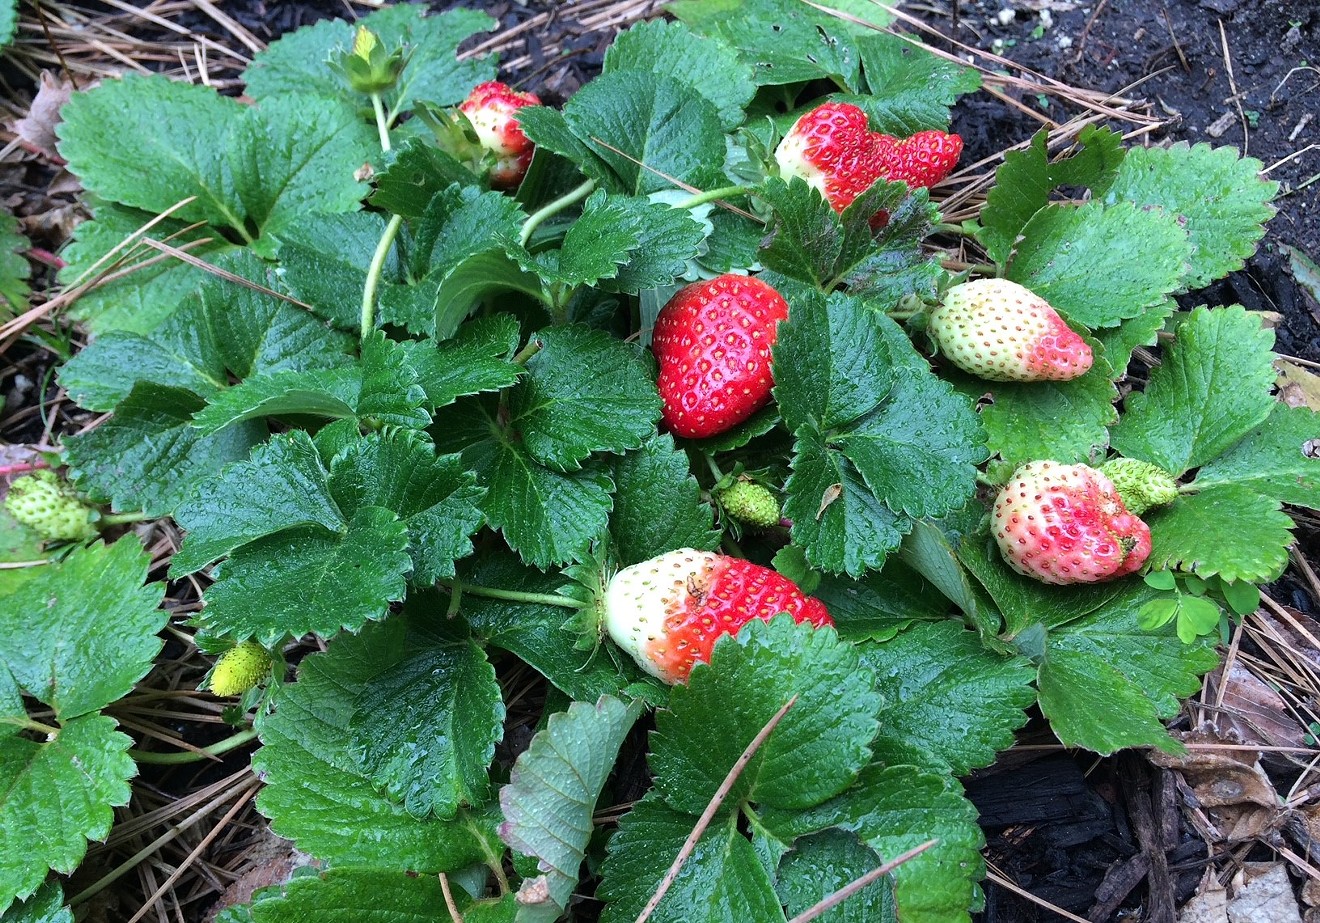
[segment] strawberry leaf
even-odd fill
[[[309,306],[311,312],[339,329],[356,332],[361,326],[361,295],[373,253],[386,226],[386,219],[377,213],[356,212],[342,215],[308,215],[301,224],[284,235],[277,255],[280,263],[280,278],[291,294]],[[381,290],[388,290],[400,273],[398,249],[391,249],[383,268]]]
[[[675,181],[702,188],[719,185],[725,153],[724,133],[715,105],[680,81],[664,75],[634,71],[607,73],[585,85],[563,108],[564,120],[575,136],[610,168],[615,179],[609,188],[637,195],[672,188]]]
[[[855,834],[832,828],[798,839],[779,863],[776,875],[776,891],[785,905],[788,914],[797,915],[805,912],[836,891],[884,864],[885,859],[858,839]],[[830,923],[898,923],[892,879],[887,876],[846,899],[843,904],[818,918]]]
[[[73,913],[64,904],[63,889],[57,881],[51,880],[42,885],[30,899],[12,905],[6,913],[6,920],[15,923],[74,923]]]
[[[1183,570],[1203,576],[1217,574],[1227,581],[1239,580],[1261,583],[1277,579],[1287,565],[1288,549],[1292,542],[1292,520],[1281,511],[1278,499],[1257,492],[1249,485],[1229,483],[1206,487],[1193,493],[1181,495],[1170,507],[1149,511],[1144,517],[1151,529],[1152,549],[1147,565],[1150,569]],[[1223,523],[1232,523],[1232,531],[1225,533]]]
[[[477,176],[450,155],[420,138],[409,138],[385,155],[385,163],[373,176],[374,190],[369,199],[372,205],[409,219],[420,219],[435,196],[454,185],[467,186],[477,183]]]
[[[1306,407],[1292,407],[1276,402],[1262,425],[1250,432],[1222,454],[1203,465],[1197,473],[1195,486],[1202,490],[1221,485],[1239,485],[1283,502],[1316,509],[1320,508],[1320,463],[1307,448],[1308,443],[1320,437],[1320,415]]]
[[[517,321],[509,315],[500,314],[475,319],[463,325],[452,339],[440,341],[407,341],[403,343],[408,362],[417,372],[430,409],[434,409],[449,405],[460,397],[505,388],[517,381],[523,371],[522,367],[510,361],[518,348],[519,330]]]
[[[657,20],[638,23],[618,35],[605,55],[603,68],[606,73],[624,70],[647,72],[674,78],[708,99],[715,106],[725,131],[731,131],[739,126],[745,117],[743,111],[757,91],[749,70],[730,46],[717,39],[699,36],[680,23]]]
[[[882,570],[869,572],[863,579],[854,581],[841,577],[824,576],[812,594],[826,604],[841,637],[849,641],[868,640],[886,642],[915,621],[936,621],[946,619],[950,612],[948,604],[923,578],[897,558],[889,558]]]
[[[144,584],[149,561],[135,537],[129,536],[109,546],[99,543],[75,550],[59,564],[50,564],[0,599],[0,667],[19,689],[52,709],[60,723],[93,712],[128,694],[149,669],[162,644],[157,636],[168,619],[159,607],[163,594],[163,583]]]
[[[94,501],[109,502],[114,510],[140,510],[150,517],[170,515],[198,484],[215,475],[225,464],[247,457],[252,447],[266,435],[264,425],[244,422],[207,435],[193,427],[193,415],[204,407],[203,400],[188,390],[140,382],[116,408],[115,416],[89,433],[65,439],[65,454],[74,480]]]
[[[1159,334],[1164,328],[1167,321],[1177,310],[1177,303],[1172,299],[1168,299],[1161,305],[1146,309],[1141,315],[1122,321],[1118,326],[1091,333],[1093,338],[1101,345],[1104,358],[1110,367],[1111,376],[1117,379],[1126,373],[1134,350],[1139,346],[1151,346],[1156,344]]]
[[[1144,208],[1125,202],[1106,207],[1096,200],[1082,205],[1051,204],[1039,210],[1021,230],[1022,238],[1005,274],[1049,302],[1066,319],[1089,328],[1109,327],[1164,303],[1166,296],[1179,288],[1190,256],[1190,243],[1175,216],[1158,208]],[[1132,253],[1142,253],[1141,259],[1132,259]]]
[[[416,818],[433,814],[451,820],[462,806],[480,805],[485,801],[489,786],[487,771],[503,733],[505,710],[495,672],[481,648],[469,638],[456,636],[452,630],[434,629],[410,620],[405,640],[357,696],[348,728],[358,747],[360,764],[374,784]]]
[[[768,809],[760,814],[766,828],[784,842],[836,826],[853,834],[887,860],[935,838],[939,843],[892,872],[899,915],[903,923],[952,923],[969,920],[968,910],[982,901],[976,882],[983,875],[983,861],[979,853],[985,839],[976,821],[976,808],[966,799],[958,782],[944,774],[931,773],[911,766],[883,766],[874,763],[863,771],[856,784],[833,800],[799,813]]]
[[[1279,184],[1261,177],[1262,162],[1253,158],[1241,157],[1234,147],[1213,148],[1204,143],[1191,146],[1182,141],[1170,147],[1132,148],[1105,196],[1106,203],[1125,202],[1162,207],[1185,227],[1191,242],[1191,271],[1182,283],[1185,290],[1198,289],[1244,266],[1265,233],[1264,225],[1277,211],[1269,202],[1279,191]]]
[[[1166,350],[1161,365],[1152,371],[1145,390],[1126,399],[1126,411],[1112,434],[1114,447],[1127,456],[1152,462],[1176,475],[1211,461],[1267,419],[1276,400],[1269,394],[1275,378],[1272,362],[1273,333],[1263,328],[1258,316],[1235,307],[1218,310],[1199,308],[1182,317],[1175,328],[1175,344]]]
[[[939,622],[918,623],[882,644],[870,643],[861,645],[862,662],[875,673],[885,704],[880,713],[880,731],[874,743],[878,759],[890,765],[908,764],[960,776],[993,763],[996,753],[1012,745],[1015,731],[1027,722],[1026,709],[1035,703],[1035,671],[1025,659],[996,655],[985,648],[975,633],[947,618]]]
[[[22,254],[30,247],[27,239],[21,234],[18,220],[7,211],[0,211],[0,317],[10,317],[27,309],[28,281],[30,273],[30,266]],[[3,13],[0,13],[0,36],[4,35]]]
[[[593,832],[592,813],[624,738],[635,722],[641,709],[604,695],[593,705],[582,702],[571,703],[566,712],[549,716],[545,729],[537,733],[514,765],[508,784],[500,790],[500,803],[506,821],[499,827],[502,839],[518,852],[538,859],[537,870],[543,873],[523,886],[534,894],[538,885],[545,887],[545,896],[520,908],[520,918],[551,923],[563,914],[578,883],[580,868]]]
[[[38,742],[17,735],[0,739],[0,777],[5,780],[0,806],[0,913],[5,913],[15,899],[32,896],[47,878],[48,869],[71,875],[86,854],[87,839],[103,840],[108,834],[114,819],[113,807],[128,804],[130,793],[129,779],[137,772],[134,762],[125,752],[133,742],[116,729],[116,721],[103,715],[89,714],[67,721],[53,740]]]
[[[425,873],[457,869],[486,858],[498,848],[492,814],[461,808],[455,821],[416,817],[376,787],[360,756],[361,740],[351,730],[359,699],[373,678],[400,661],[405,650],[407,619],[398,617],[380,625],[367,625],[359,635],[340,635],[325,652],[302,660],[297,682],[282,689],[278,711],[256,719],[263,746],[253,757],[253,765],[266,781],[257,803],[278,834],[294,840],[300,849],[333,864],[355,864]]]
[[[660,400],[650,373],[637,348],[582,325],[548,328],[532,336],[542,348],[526,362],[527,373],[509,393],[509,411],[512,428],[518,433],[528,453],[540,463],[558,470],[576,470],[594,452],[620,453],[637,448],[654,429],[660,414]]]
[[[461,8],[433,16],[425,16],[425,10],[411,5],[379,10],[356,23],[375,32],[386,49],[406,44],[410,52],[397,86],[386,94],[391,116],[410,109],[417,100],[444,106],[461,101],[473,85],[495,77],[494,58],[482,58],[459,61],[455,56],[459,45],[470,36],[493,29],[497,22],[485,13]],[[345,78],[328,65],[335,52],[353,47],[354,25],[342,20],[327,20],[309,27],[292,31],[257,55],[244,74],[247,94],[258,100],[300,93],[341,100],[353,94]]]
[[[1181,749],[1158,721],[1178,714],[1179,699],[1200,689],[1200,675],[1216,666],[1219,659],[1209,638],[1186,644],[1177,638],[1172,624],[1156,631],[1146,631],[1138,625],[1138,610],[1163,593],[1137,581],[1127,581],[1122,592],[1089,615],[1047,632],[1038,680],[1041,707],[1057,736],[1066,746],[1081,746],[1104,755],[1126,747],[1154,746],[1172,753]]]
[[[571,128],[562,111],[545,106],[525,107],[519,111],[519,124],[528,138],[534,143],[536,150],[524,187],[529,182],[535,181],[539,170],[547,170],[557,174],[560,168],[570,166],[611,191],[623,191],[610,165]],[[542,167],[545,163],[553,166]]]
[[[670,807],[698,815],[745,748],[780,707],[796,695],[796,701],[740,775],[729,796],[731,803],[746,801],[788,809],[814,806],[844,790],[871,758],[869,743],[877,731],[875,716],[883,701],[874,688],[874,676],[860,663],[855,649],[832,630],[797,624],[785,616],[768,623],[754,620],[734,635],[718,639],[709,666],[698,664],[687,683],[671,689],[668,709],[657,713],[649,760],[659,790]]]
[[[737,814],[727,814],[706,828],[690,860],[685,863],[665,896],[649,919],[655,923],[715,923],[722,920],[754,920],[760,923],[782,923],[784,916],[770,878],[750,842],[737,830]],[[693,828],[694,816],[671,809],[652,792],[640,801],[621,819],[617,833],[611,838],[597,896],[607,902],[601,918],[602,923],[620,923],[635,920],[659,884]]]
[[[359,509],[341,532],[331,532],[318,525],[284,530],[237,548],[216,571],[216,581],[205,593],[207,605],[195,623],[211,632],[238,640],[254,638],[267,647],[276,644],[286,635],[301,636],[312,632],[327,638],[342,630],[357,631],[369,620],[380,620],[388,614],[390,603],[404,598],[406,577],[412,566],[406,525],[391,511],[376,506]],[[288,587],[297,586],[300,592],[291,595]]]
[[[1087,126],[1077,135],[1081,149],[1071,156],[1050,162],[1047,150],[1048,133],[1039,131],[1025,150],[1007,152],[995,175],[995,183],[987,194],[987,200],[980,216],[981,227],[977,235],[992,259],[1002,266],[1008,262],[1018,238],[1033,216],[1047,205],[1053,191],[1060,186],[1081,186],[1101,195],[1113,181],[1125,157],[1120,135],[1110,129]]]
[[[292,878],[285,884],[257,892],[250,907],[230,907],[246,914],[235,921],[218,916],[215,923],[296,923],[310,919],[328,923],[356,923],[368,918],[380,923],[414,923],[435,919],[435,908],[445,907],[446,895],[437,876],[376,867],[337,866],[314,875],[303,874]],[[512,923],[514,910],[512,893],[500,901],[474,902],[462,887],[451,886],[451,894],[465,923]]]
[[[970,506],[949,518],[953,522],[918,521],[904,539],[900,552],[900,560],[926,580],[963,612],[971,625],[981,633],[983,642],[989,637],[998,635],[1002,626],[1001,614],[974,583],[960,558],[976,528],[979,507]]]
[[[905,138],[924,130],[948,130],[950,110],[960,96],[980,89],[980,74],[972,68],[955,64],[930,52],[916,38],[873,31],[856,39],[868,95],[849,99],[867,112],[870,130]]]
[[[691,474],[686,454],[675,448],[673,437],[667,434],[657,434],[649,437],[638,450],[629,453],[615,462],[614,475],[616,493],[610,526],[620,565],[627,566],[678,548],[713,550],[718,547],[720,534],[713,529],[713,509],[701,501],[699,485]]]

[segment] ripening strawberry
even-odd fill
[[[1021,381],[1070,380],[1086,373],[1094,363],[1091,347],[1063,321],[1056,311],[1043,299],[1017,283],[993,277],[966,282],[949,288],[941,305],[931,312],[927,330],[939,351],[957,367],[979,377],[994,381]]]
[[[659,312],[654,328],[652,347],[659,366],[658,388],[662,401],[662,418],[667,428],[676,435],[689,438],[703,438],[719,434],[747,419],[770,400],[772,387],[771,350],[776,340],[778,323],[788,316],[788,304],[773,287],[753,277],[730,274],[689,285],[677,292]]]
[[[793,582],[774,571],[739,558],[690,549],[678,549],[621,570],[611,580],[606,590],[604,623],[610,637],[649,673],[670,684],[685,682],[696,662],[709,662],[716,639],[727,633],[735,633],[753,619],[767,620],[786,611],[799,623],[806,621],[818,628],[834,624],[822,602],[804,595]]]
[[[215,695],[223,697],[240,695],[255,687],[270,675],[273,659],[268,650],[254,640],[247,640],[232,648],[220,656],[210,676],[208,687]]]
[[[527,106],[540,105],[540,98],[533,93],[519,92],[500,82],[491,81],[477,85],[458,108],[469,120],[483,148],[494,155],[495,163],[489,174],[492,187],[507,189],[515,188],[524,177],[532,159],[534,146],[522,130],[515,115],[517,109]]]
[[[911,188],[930,188],[943,180],[955,167],[961,155],[963,143],[959,135],[936,130],[923,131],[904,139],[891,139],[884,156],[884,167],[881,175],[891,181],[903,181]]]
[[[1148,525],[1126,509],[1112,482],[1103,473],[1083,464],[1066,465],[1046,460],[1027,463],[1018,468],[998,495],[994,508],[991,528],[1005,561],[1020,574],[1051,584],[1092,583],[1132,574],[1144,564],[1152,548]]]

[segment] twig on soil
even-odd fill
[[[1078,923],[1091,923],[1091,922],[1025,890],[999,872],[992,864],[987,863],[987,879],[993,883],[1053,913],[1062,918]]]
[[[1222,18],[1218,23],[1224,60],[1231,91],[1231,98],[1237,111],[1243,132],[1242,153],[1246,156],[1249,146],[1249,126],[1241,102],[1241,95],[1238,90],[1236,83],[1231,56]]]

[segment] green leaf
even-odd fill
[[[30,289],[27,281],[30,275],[30,266],[22,254],[31,246],[21,232],[18,220],[7,211],[0,211],[0,309],[0,317],[11,317],[26,310]],[[5,44],[4,27],[4,11],[0,8],[0,47]]]
[[[776,876],[776,889],[789,914],[801,914],[838,890],[883,865],[885,860],[851,833],[836,829],[829,829],[798,839],[780,862]],[[815,918],[826,923],[898,923],[891,878],[887,876],[846,899],[841,905]]]
[[[1109,427],[1119,420],[1114,404],[1119,394],[1108,374],[1108,365],[1102,358],[1090,372],[1072,380],[1023,383],[974,381],[961,375],[955,383],[967,394],[991,392],[993,401],[982,408],[980,418],[985,430],[988,450],[1013,467],[1031,460],[1046,458],[1063,463],[1087,462],[1109,444]]]
[[[383,923],[420,923],[425,920],[434,920],[436,908],[445,908],[445,896],[438,877],[433,875],[419,875],[399,869],[376,867],[336,867],[311,875],[297,876],[280,886],[278,893],[261,892],[249,909],[250,917],[244,923],[293,923],[313,919],[327,923],[355,923],[367,919]],[[453,888],[455,898],[465,893],[459,888]]]
[[[406,523],[413,566],[410,582],[418,586],[431,585],[438,579],[454,577],[454,561],[473,553],[470,537],[485,521],[479,507],[484,491],[475,483],[475,476],[465,469],[457,453],[437,457],[433,446],[414,431],[404,430],[386,434],[373,434],[351,444],[332,460],[329,487],[335,506],[349,514],[367,507],[381,507],[394,512]]]
[[[5,0],[0,6],[0,48],[7,46],[12,40],[17,30],[18,22],[18,0]]]
[[[846,788],[872,756],[868,745],[878,727],[874,716],[883,704],[871,673],[860,664],[856,651],[831,629],[817,629],[784,616],[768,622],[753,620],[732,636],[726,634],[717,641],[709,666],[696,666],[687,684],[677,686],[670,692],[669,709],[658,712],[649,761],[659,789],[670,807],[699,815],[748,744],[779,709],[795,696],[797,700],[742,772],[729,795],[731,802],[745,801],[786,808],[802,808],[821,803]]]
[[[1107,207],[1093,200],[1083,205],[1051,204],[1038,211],[1021,230],[1022,238],[1009,265],[1006,277],[1027,287],[1051,304],[1066,319],[1090,328],[1111,327],[1165,301],[1166,296],[1179,288],[1189,257],[1189,243],[1185,232],[1174,216],[1158,208],[1144,208],[1124,202]]]
[[[101,840],[107,836],[114,818],[112,807],[128,804],[130,793],[128,781],[137,771],[132,759],[125,752],[131,745],[131,739],[116,730],[116,721],[101,715],[85,715],[64,723],[55,739],[39,743],[17,735],[0,739],[0,844],[0,913],[4,913],[15,899],[24,899],[34,894],[47,877],[48,869],[70,875],[84,858],[88,839]]]
[[[775,399],[786,424],[792,431],[809,424],[823,430],[843,426],[869,413],[889,395],[894,382],[894,364],[882,326],[887,321],[856,299],[837,294],[828,298],[796,286],[784,288],[790,305],[789,318],[779,325],[774,349]]]
[[[386,94],[391,115],[411,109],[418,100],[446,106],[461,101],[475,84],[495,77],[494,58],[456,60],[457,47],[470,36],[493,29],[497,22],[485,13],[466,9],[457,9],[433,16],[425,16],[425,10],[411,5],[379,10],[355,24],[373,30],[388,50],[405,44],[410,52],[397,86]],[[353,45],[354,25],[342,20],[327,20],[312,26],[292,31],[257,55],[243,75],[248,95],[259,100],[298,93],[313,94],[330,99],[342,99],[353,95],[345,79],[328,65],[333,53]]]
[[[1307,443],[1320,438],[1320,416],[1306,407],[1293,407],[1276,402],[1262,425],[1247,434],[1225,452],[1205,463],[1196,474],[1195,486],[1200,489],[1232,484],[1240,485],[1282,502],[1320,509],[1320,462],[1308,452]]]
[[[710,824],[650,919],[654,923],[716,923],[720,921],[756,921],[760,923],[782,923],[784,915],[767,872],[750,843],[736,828],[736,813]],[[694,816],[672,810],[651,792],[620,820],[619,829],[610,841],[597,897],[608,902],[601,917],[602,923],[620,923],[635,920],[660,883],[694,826]]]
[[[57,881],[47,881],[29,900],[12,905],[5,913],[5,919],[11,923],[74,923],[73,913],[64,904],[63,889]]]
[[[615,461],[614,474],[616,492],[610,525],[620,565],[628,566],[677,548],[712,550],[718,547],[720,535],[713,528],[713,509],[701,501],[699,485],[691,474],[686,454],[675,448],[673,437],[667,434],[654,434],[638,449]]]
[[[842,638],[852,641],[863,640],[888,641],[914,621],[936,621],[946,619],[950,613],[948,602],[922,577],[896,557],[887,559],[882,570],[869,572],[862,580],[825,576],[812,594],[825,603]]]
[[[891,15],[866,0],[836,0],[827,6],[870,26],[859,25],[818,8],[786,0],[680,0],[668,5],[668,10],[698,33],[720,37],[738,50],[744,61],[753,67],[753,78],[758,85],[778,85],[804,82],[822,78],[837,78],[850,88],[857,89],[859,60],[854,38],[891,21]]]
[[[1161,305],[1146,309],[1142,314],[1121,322],[1118,326],[1095,332],[1091,336],[1101,345],[1104,358],[1109,366],[1111,376],[1117,379],[1126,373],[1134,350],[1139,346],[1151,346],[1156,344],[1159,333],[1163,331],[1168,320],[1177,310],[1177,303],[1172,299],[1168,299]]]
[[[410,259],[411,269],[414,275],[420,276],[434,270],[444,273],[468,258],[492,249],[513,248],[518,240],[522,224],[528,218],[515,199],[498,192],[483,192],[476,186],[459,187],[455,184],[431,200],[417,225],[414,251]]]
[[[616,37],[604,58],[604,72],[627,70],[647,72],[676,79],[706,98],[715,106],[724,129],[732,131],[744,120],[743,111],[757,91],[749,70],[730,46],[717,39],[699,36],[680,23],[656,21],[637,23]]]
[[[552,715],[514,765],[508,785],[500,790],[500,804],[506,819],[499,829],[502,839],[518,852],[538,859],[539,876],[523,886],[534,893],[539,885],[546,889],[545,897],[520,908],[520,915],[531,921],[554,921],[562,915],[579,881],[579,871],[594,829],[592,816],[597,800],[610,773],[623,740],[635,722],[640,709],[604,695],[594,705],[572,702],[566,712]]]
[[[330,644],[326,653],[309,656],[299,666],[298,682],[283,688],[278,709],[256,719],[263,746],[253,757],[253,764],[266,783],[256,803],[278,834],[294,840],[300,849],[334,864],[353,864],[425,873],[455,870],[488,857],[496,846],[493,818],[463,809],[454,821],[415,817],[402,805],[378,790],[362,765],[358,751],[360,742],[350,729],[360,696],[374,677],[401,659],[406,649],[406,619],[392,619],[383,624],[366,626],[359,635],[341,635]]]
[[[1244,580],[1257,584],[1277,579],[1288,563],[1288,548],[1292,543],[1292,521],[1280,508],[1279,501],[1255,491],[1249,486],[1229,483],[1206,487],[1194,493],[1182,494],[1171,506],[1147,512],[1144,517],[1151,529],[1152,550],[1146,566],[1155,569],[1177,569],[1205,576],[1217,574],[1226,580]]]
[[[207,398],[229,386],[231,378],[336,367],[347,362],[351,339],[328,329],[315,317],[285,301],[227,280],[209,276],[149,335],[116,330],[99,336],[61,368],[58,381],[82,407],[99,411],[110,410],[127,397],[139,381],[188,390]],[[218,261],[223,268],[263,285],[267,283],[265,266],[248,252]]]
[[[526,375],[509,394],[509,412],[513,428],[519,433],[528,453],[540,463],[559,470],[576,470],[594,452],[620,453],[638,447],[653,430],[660,414],[660,400],[650,373],[636,348],[604,333],[580,326],[546,328],[532,337],[542,347],[526,364]]]
[[[924,130],[948,130],[950,110],[960,96],[980,89],[980,74],[972,68],[955,64],[930,52],[916,38],[877,32],[858,37],[857,44],[869,96],[861,97],[872,130],[899,137],[907,137]]]
[[[1120,135],[1110,129],[1087,126],[1077,135],[1081,149],[1071,156],[1050,163],[1047,149],[1048,134],[1042,131],[1035,135],[1026,149],[1006,153],[1003,164],[996,171],[994,184],[987,194],[987,200],[980,217],[981,227],[977,235],[992,259],[1001,266],[1008,262],[1017,239],[1032,217],[1048,204],[1052,192],[1059,186],[1081,186],[1101,195],[1113,181],[1125,157]]]
[[[489,793],[487,771],[502,733],[505,710],[495,672],[481,648],[471,640],[412,622],[400,657],[375,674],[356,698],[349,729],[360,751],[361,764],[368,778],[415,817],[431,814],[451,820],[462,805],[480,805]]]
[[[94,501],[109,502],[114,510],[139,510],[152,517],[170,515],[200,483],[218,473],[225,464],[247,457],[252,446],[265,436],[265,427],[258,423],[240,423],[206,436],[193,426],[193,415],[203,407],[203,401],[190,391],[140,382],[117,408],[113,418],[86,434],[67,437],[64,446],[73,479]]]
[[[126,695],[149,670],[162,645],[158,636],[168,617],[159,607],[165,590],[162,583],[145,584],[149,560],[135,537],[129,536],[109,546],[99,543],[72,551],[60,564],[49,564],[0,601],[0,663],[23,692],[51,707],[60,723],[93,712]]]
[[[361,297],[370,263],[386,225],[386,219],[378,213],[355,212],[335,215],[307,215],[298,225],[287,230],[282,238],[278,253],[281,281],[292,294],[310,307],[311,312],[340,330],[358,332],[361,324]],[[392,287],[391,283],[400,273],[398,249],[392,248],[383,266],[380,297]]]
[[[638,198],[613,198],[610,202],[622,204],[617,220],[637,229],[639,243],[628,251],[627,258],[618,268],[617,273],[600,278],[596,287],[604,291],[634,294],[672,284],[688,270],[688,263],[700,253],[705,237],[704,226],[686,209],[676,208],[662,202],[653,202]],[[582,224],[580,218],[567,233],[571,238]]]
[[[519,325],[511,315],[499,314],[475,319],[462,325],[453,339],[438,341],[408,341],[403,344],[409,364],[415,369],[429,406],[433,409],[449,405],[462,396],[503,389],[516,382],[523,371],[522,367],[510,361],[519,347]]]
[[[714,105],[679,80],[664,75],[631,71],[618,71],[597,77],[576,93],[563,109],[564,121],[578,139],[608,165],[615,178],[611,188],[632,194],[644,194],[673,187],[674,180],[703,189],[720,184],[720,170],[725,154],[724,132]]]
[[[969,910],[981,901],[976,883],[984,873],[980,850],[984,843],[975,808],[964,796],[959,782],[942,773],[930,773],[911,766],[882,766],[875,763],[864,770],[856,785],[836,798],[817,807],[796,814],[767,810],[761,814],[766,827],[784,841],[835,826],[854,834],[887,861],[934,838],[940,842],[893,872],[899,919],[906,923],[952,923],[970,920]]]
[[[476,183],[477,177],[450,155],[420,138],[410,138],[385,155],[385,164],[373,177],[375,189],[370,198],[371,204],[410,219],[420,219],[434,198],[454,184],[465,186]]]
[[[860,576],[865,570],[879,568],[888,554],[898,548],[905,532],[911,529],[911,520],[893,513],[870,490],[849,460],[840,453],[829,449],[821,435],[809,425],[797,430],[791,474],[785,485],[784,515],[793,522],[791,533],[793,541],[804,548],[810,563],[828,572]]]
[[[1244,266],[1264,234],[1264,225],[1277,211],[1269,202],[1279,191],[1279,183],[1263,179],[1261,161],[1241,156],[1236,148],[1180,142],[1169,147],[1137,147],[1130,150],[1104,200],[1108,203],[1123,201],[1162,207],[1183,225],[1191,240],[1191,271],[1181,287],[1193,291]]]
[[[919,623],[882,644],[868,643],[861,647],[862,662],[874,672],[886,706],[880,712],[880,730],[874,744],[878,757],[888,764],[910,764],[963,776],[994,761],[996,753],[1013,745],[1015,731],[1027,722],[1025,710],[1035,703],[1035,671],[1025,659],[999,656],[985,649],[975,633],[948,619],[939,622]]]
[[[941,523],[918,521],[904,540],[900,550],[901,560],[928,581],[965,614],[973,624],[985,632],[997,635],[1000,629],[1000,613],[987,602],[970,577],[960,558],[968,544],[967,532],[974,531],[960,523]]]
[[[501,250],[489,250],[466,258],[449,270],[439,270],[428,277],[425,284],[434,285],[433,301],[435,308],[434,335],[442,339],[452,336],[466,317],[486,299],[505,292],[517,292],[539,301],[546,300],[539,275],[524,270]]]
[[[619,180],[610,167],[584,139],[579,138],[561,111],[550,107],[523,107],[519,112],[519,125],[534,144],[536,152],[524,186],[535,178],[540,164],[551,164],[565,168],[569,166],[611,190],[619,190]],[[552,158],[546,154],[558,155]]]
[[[1081,746],[1104,755],[1123,748],[1149,745],[1172,752],[1180,749],[1158,721],[1178,714],[1180,699],[1200,689],[1200,675],[1219,664],[1212,642],[1207,639],[1184,645],[1169,625],[1156,633],[1141,629],[1136,618],[1141,607],[1163,593],[1140,582],[1129,582],[1123,592],[1098,610],[1048,634],[1037,683],[1041,706],[1058,738],[1067,746]]]
[[[1182,318],[1175,329],[1176,342],[1166,350],[1159,366],[1151,372],[1145,391],[1127,396],[1124,416],[1112,433],[1114,447],[1127,456],[1152,462],[1176,475],[1209,462],[1266,420],[1276,402],[1269,392],[1276,376],[1272,366],[1272,332],[1263,328],[1258,316],[1235,307],[1213,310],[1199,308]]]
[[[216,571],[217,581],[205,592],[206,606],[196,622],[208,630],[240,641],[251,637],[270,647],[287,634],[299,637],[312,632],[326,638],[343,629],[357,631],[369,620],[380,620],[388,614],[390,603],[405,597],[405,577],[411,569],[406,526],[390,511],[376,507],[364,507],[349,521],[343,532],[329,532],[318,525],[287,529],[238,548]],[[298,587],[298,593],[290,594],[289,587]]]
[[[218,476],[201,483],[192,497],[178,508],[174,517],[188,535],[171,562],[171,576],[177,579],[198,570],[247,543],[286,529],[317,525],[332,532],[342,531],[347,525],[345,517],[330,497],[326,471],[308,434],[297,429],[287,434],[273,436],[267,443],[256,448],[249,459],[230,464]]]

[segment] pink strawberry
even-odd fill
[[[1084,374],[1093,366],[1093,351],[1077,333],[1073,332],[1046,301],[1017,283],[1000,278],[974,280],[951,287],[929,317],[928,332],[940,352],[961,370],[991,381],[1023,381],[1070,380]]]
[[[525,175],[533,155],[533,145],[523,132],[515,115],[517,108],[540,104],[540,99],[535,94],[515,91],[503,83],[491,81],[479,84],[459,107],[471,124],[482,147],[494,155],[495,163],[490,172],[491,186],[508,189],[516,187]]]
[[[1051,584],[1091,583],[1116,578],[1135,572],[1144,564],[1152,548],[1148,525],[1127,510],[1112,483],[1103,473],[1083,464],[1065,465],[1052,461],[1034,461],[1019,467],[999,493],[994,507],[992,529],[1005,561],[1020,574]]]
[[[659,312],[653,331],[653,350],[659,365],[658,389],[662,400],[662,418],[669,431],[686,438],[703,438],[721,433],[750,417],[770,400],[772,385],[771,350],[776,340],[777,324],[788,316],[788,305],[773,287],[753,277],[730,274],[690,285],[678,291]]]
[[[610,580],[605,597],[605,626],[612,639],[649,673],[670,684],[685,682],[696,662],[708,662],[716,640],[725,633],[735,633],[753,619],[767,620],[784,611],[800,623],[806,621],[818,628],[834,624],[822,602],[804,595],[794,583],[774,571],[738,558],[690,549],[678,549],[621,570]]]

